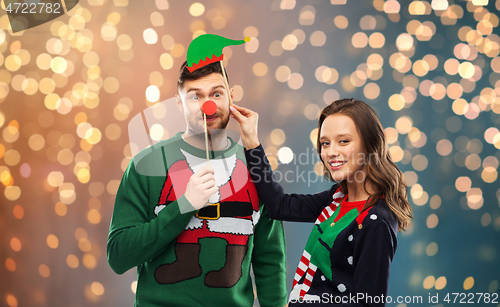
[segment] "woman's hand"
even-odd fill
[[[260,143],[258,137],[257,131],[258,121],[258,114],[255,112],[246,108],[238,106],[233,104],[230,108],[231,112],[230,115],[240,124],[242,140],[244,144],[246,149],[252,149],[258,147]]]

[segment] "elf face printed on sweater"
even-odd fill
[[[210,160],[210,165],[215,169],[215,178],[218,191],[209,198],[208,205],[201,209],[191,220],[182,233],[178,236],[174,247],[176,258],[175,262],[159,265],[155,271],[155,280],[161,284],[171,284],[198,277],[202,275],[202,269],[199,263],[199,254],[201,249],[200,238],[219,238],[227,241],[225,265],[220,270],[208,272],[204,277],[204,283],[210,287],[228,288],[234,286],[242,275],[241,265],[246,254],[248,238],[253,234],[253,229],[259,218],[259,202],[257,193],[244,162],[238,158],[232,146],[225,153]],[[173,202],[184,193],[188,181],[191,175],[207,163],[205,158],[189,152],[190,147],[179,148],[181,159],[171,165],[161,195],[159,203],[154,209],[156,216],[164,208]]]

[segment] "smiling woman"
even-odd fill
[[[343,306],[386,306],[383,298],[387,296],[389,270],[397,245],[397,231],[406,229],[413,214],[407,200],[406,189],[402,174],[393,162],[389,153],[383,128],[375,112],[366,103],[350,99],[341,99],[333,102],[322,111],[319,120],[317,147],[328,179],[336,182],[329,190],[312,195],[285,194],[281,186],[276,182],[263,149],[258,140],[256,131],[258,114],[250,110],[235,105],[231,115],[240,123],[250,174],[271,218],[279,220],[302,222],[315,222],[296,272],[288,306],[320,306],[327,302],[334,302]],[[355,298],[353,305],[351,298]]]

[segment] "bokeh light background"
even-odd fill
[[[439,293],[441,300],[447,292],[499,293],[500,274],[500,194],[498,174],[500,155],[500,51],[499,22],[500,0],[357,1],[335,0],[326,1],[266,0],[171,1],[83,0],[70,13],[39,27],[12,34],[3,3],[0,19],[0,203],[0,306],[132,306],[135,288],[135,269],[119,277],[111,271],[106,262],[106,239],[118,184],[131,156],[127,126],[133,115],[176,94],[176,75],[191,40],[202,33],[213,33],[236,39],[251,36],[249,44],[224,48],[224,60],[237,103],[260,112],[259,133],[276,171],[322,171],[314,153],[318,111],[337,98],[352,97],[366,101],[377,111],[387,134],[391,154],[404,174],[415,215],[413,226],[399,237],[399,245],[391,270],[389,295],[422,295],[425,306],[429,295]],[[312,225],[286,223],[289,285]],[[316,193],[330,186],[325,182],[306,183],[297,181],[284,184],[287,191]],[[299,165],[292,162],[293,154],[308,153],[312,162]],[[157,139],[168,137],[168,132],[157,126],[153,132]],[[400,307],[420,304],[391,304]]]

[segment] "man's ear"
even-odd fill
[[[231,99],[234,103],[234,89],[232,88],[231,87],[230,92]]]
[[[182,101],[179,95],[180,94],[175,94],[176,101],[177,103],[177,107],[179,108],[180,112],[184,114],[184,109],[182,103]]]

